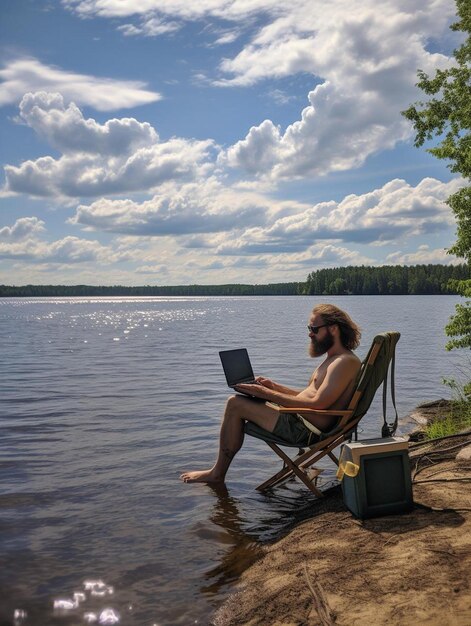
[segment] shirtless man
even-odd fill
[[[313,309],[308,326],[310,340],[309,353],[311,357],[327,356],[313,373],[307,387],[302,390],[295,390],[263,377],[258,377],[255,384],[240,384],[234,389],[285,407],[303,407],[317,409],[345,409],[350,400],[361,362],[352,351],[358,346],[361,334],[359,328],[344,311],[333,305],[321,304]],[[182,473],[180,478],[185,482],[197,482],[214,483],[223,482],[228,469],[234,457],[242,446],[246,421],[252,422],[277,436],[302,447],[312,441],[313,431],[309,428],[310,424],[322,431],[329,431],[335,424],[337,417],[311,416],[302,418],[295,413],[280,413],[270,406],[240,395],[228,398],[221,426],[218,457],[213,467],[207,470]]]

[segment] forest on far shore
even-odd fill
[[[470,270],[467,264],[450,265],[430,264],[426,265],[405,266],[397,265],[375,267],[367,266],[352,266],[317,270],[309,274],[305,282],[262,284],[185,285],[175,286],[128,286],[58,285],[30,285],[18,286],[0,285],[0,297],[60,297],[139,296],[235,296],[258,295],[440,295],[457,293],[453,281],[466,280],[470,278]]]

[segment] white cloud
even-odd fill
[[[259,283],[290,281],[304,281],[309,272],[324,268],[352,265],[381,265],[387,262],[396,263],[396,258],[388,261],[384,258],[373,257],[341,245],[337,245],[332,240],[315,244],[300,252],[286,251],[272,254],[264,253],[248,255],[239,254],[218,256],[212,247],[179,251],[176,257],[171,259],[167,258],[165,264],[169,274],[162,279],[159,275],[162,264],[158,262],[160,255],[160,250],[148,254],[148,264],[142,273],[154,274],[159,280],[159,284],[188,284],[188,274],[196,276],[195,282],[214,284],[233,282]],[[441,262],[438,255],[436,261],[426,260],[424,256],[410,254],[410,260],[406,259],[406,263]]]
[[[301,203],[274,201],[254,192],[238,191],[224,186],[214,178],[178,186],[170,183],[163,186],[159,193],[150,200],[140,203],[129,200],[114,200],[103,198],[89,205],[82,205],[77,208],[73,223],[100,230],[124,234],[149,236],[184,235],[195,233],[208,233],[245,229],[255,224],[266,224],[267,220],[273,220],[275,216],[290,214],[300,209]]]
[[[421,2],[382,2],[380,13],[375,0],[363,0],[354,10],[342,0],[325,2],[325,0],[293,2],[259,32],[234,58],[224,59],[221,64],[222,75],[233,75],[214,81],[217,85],[240,86],[250,85],[266,78],[280,78],[303,72],[312,74],[317,84],[308,95],[308,106],[302,111],[301,118],[282,131],[269,120],[251,129],[246,137],[226,150],[227,164],[255,175],[269,176],[275,180],[315,176],[360,167],[371,154],[393,147],[410,136],[410,125],[399,113],[420,95],[415,86],[417,67],[429,72],[450,62],[444,55],[428,53],[426,47],[430,38],[443,34],[453,13],[453,5],[447,0],[433,2],[425,13]]]
[[[357,251],[351,250],[345,247],[336,245],[332,242],[322,242],[311,246],[302,252],[298,252],[285,254],[275,254],[270,257],[270,264],[275,264],[282,268],[283,264],[296,268],[306,267],[312,272],[312,268],[331,267],[342,265],[358,265],[362,264],[369,265],[375,263],[373,259],[362,254]]]
[[[34,93],[26,94],[20,105],[20,113],[25,122],[63,153],[59,159],[48,156],[26,161],[17,166],[5,165],[6,183],[4,193],[21,193],[42,197],[84,197],[150,190],[169,180],[184,180],[207,174],[213,166],[207,162],[208,154],[213,145],[213,141],[195,141],[173,138],[166,142],[160,142],[156,131],[147,123],[141,123],[133,118],[112,119],[101,125],[92,119],[84,119],[79,109],[73,104],[66,107],[61,94]]]
[[[360,167],[370,155],[394,146],[410,136],[410,125],[399,113],[419,95],[415,85],[417,67],[428,71],[448,63],[447,57],[426,51],[430,38],[439,38],[447,28],[454,11],[453,3],[448,0],[434,0],[424,12],[422,0],[384,0],[379,13],[376,0],[362,0],[353,11],[347,0],[298,0],[288,3],[283,0],[202,0],[196,4],[182,0],[147,0],[137,3],[126,0],[63,0],[64,5],[81,16],[113,18],[138,17],[140,25],[126,23],[119,27],[128,35],[162,34],[162,29],[176,29],[184,21],[196,20],[217,21],[221,18],[235,23],[230,36],[251,24],[252,37],[233,58],[224,58],[220,63],[220,79],[210,79],[207,72],[196,74],[194,81],[229,86],[247,86],[267,78],[280,78],[303,72],[311,74],[315,86],[308,95],[308,106],[302,111],[301,118],[282,130],[270,120],[251,128],[246,137],[229,148],[219,162],[244,170],[255,176],[269,177],[274,180],[308,177]],[[259,27],[255,18],[263,16],[263,26]]]
[[[102,126],[91,118],[85,119],[79,108],[73,102],[66,106],[63,96],[58,93],[37,92],[24,94],[20,106],[20,117],[39,135],[43,137],[54,147],[64,153],[77,152],[95,153],[118,156],[123,153],[127,154],[141,147],[150,146],[158,141],[158,135],[149,123],[141,123],[133,118],[110,119]]]
[[[0,258],[22,260],[51,263],[68,264],[94,262],[109,264],[128,258],[126,254],[118,254],[95,240],[86,240],[71,236],[68,236],[62,239],[51,242],[41,241],[31,238],[26,239],[20,242],[10,243],[0,243]]]
[[[260,126],[251,128],[245,139],[238,142],[227,150],[226,161],[229,166],[242,169],[253,175],[265,175],[275,180],[311,177],[360,167],[371,154],[394,147],[399,141],[407,139],[410,133],[409,124],[402,119],[399,112],[412,98],[412,91],[405,95],[403,103],[397,107],[388,102],[389,98],[379,92],[363,92],[359,89],[338,89],[333,83],[325,82],[309,93],[310,105],[303,110],[301,120],[290,125],[283,134],[270,120],[265,120]]]
[[[165,265],[159,264],[154,265],[149,265],[139,266],[134,270],[138,274],[156,274],[160,276],[164,275],[165,277],[169,272],[169,268]]]
[[[357,252],[331,243],[319,243],[302,252],[277,254],[270,255],[264,254],[248,256],[214,256],[209,250],[192,251],[192,255],[184,254],[179,254],[179,259],[172,262],[172,273],[176,269],[183,277],[190,272],[197,275],[212,278],[205,278],[206,282],[239,282],[258,283],[305,280],[307,273],[316,269],[345,265],[375,264],[372,259]],[[184,277],[180,282],[189,282]],[[156,274],[159,270],[159,265],[156,265]],[[149,265],[147,269],[151,270],[153,266]],[[262,274],[253,274],[259,270]]]
[[[268,92],[268,96],[274,100],[277,105],[282,106],[287,104],[291,101],[295,100],[296,96],[291,95],[285,91],[280,89],[275,89]]]
[[[79,0],[62,0],[62,4],[79,15],[89,17],[94,16],[108,18],[123,18],[138,15],[148,15],[159,14],[177,17],[187,20],[193,20],[211,16],[234,20],[244,20],[247,16],[262,11],[277,11],[283,8],[285,4],[283,0],[198,0],[198,2],[188,2],[188,0],[141,0],[137,2],[133,0]],[[294,5],[300,0],[293,0]]]
[[[44,222],[36,217],[18,218],[12,227],[6,226],[0,229],[0,242],[8,242],[6,243],[16,242],[28,238],[33,237],[44,231]]]
[[[457,264],[464,261],[455,256],[447,253],[444,248],[432,249],[426,244],[419,246],[416,252],[408,253],[403,253],[401,250],[391,254],[386,257],[386,263],[391,264],[409,265],[422,264]]]
[[[133,107],[158,101],[163,97],[159,93],[151,91],[145,89],[146,84],[139,81],[125,81],[108,78],[103,78],[71,72],[55,67],[45,65],[35,58],[20,58],[8,62],[0,71],[0,106],[17,102],[28,92],[43,91],[59,92],[68,100],[72,100],[78,104],[90,106],[101,111],[107,111]]]
[[[222,33],[219,37],[215,40],[214,45],[226,45],[232,43],[238,39],[241,34],[239,30],[233,30]]]
[[[218,244],[217,253],[225,255],[250,255],[266,253],[289,253],[305,250],[315,242],[322,240],[332,240],[360,244],[382,244],[417,235],[440,231],[451,226],[454,222],[450,208],[444,202],[448,196],[462,186],[461,179],[454,179],[447,184],[431,178],[425,178],[415,188],[402,180],[396,179],[371,192],[360,195],[348,195],[340,202],[320,202],[302,211],[276,219],[267,227],[255,227],[246,229],[239,237],[228,238]]]
[[[40,238],[46,231],[44,222],[36,217],[18,218],[12,226],[6,226],[0,229],[0,258],[21,261],[32,261],[36,263],[55,264],[97,263],[110,264],[133,257],[130,251],[124,247],[118,250],[102,245],[99,241],[85,239],[74,236],[67,236],[58,240],[50,241]]]
[[[427,54],[417,38],[407,42],[398,36],[391,37],[382,29],[368,28],[363,24],[356,34],[356,42],[352,42],[352,28],[342,33],[337,29],[336,36],[341,41],[350,41],[350,50],[334,56],[327,66],[317,68],[317,74],[328,77],[308,94],[309,105],[302,111],[301,119],[288,126],[284,133],[269,120],[256,127],[252,127],[246,137],[228,149],[226,155],[227,162],[230,166],[243,169],[251,174],[268,176],[276,180],[314,176],[360,167],[371,154],[393,147],[410,136],[410,124],[403,119],[400,112],[419,95],[415,87],[417,66],[427,70],[446,64],[444,56]],[[381,44],[381,36],[391,43],[387,46]],[[257,59],[252,57],[250,67],[257,66]],[[373,49],[377,51],[376,58],[369,56]],[[252,156],[255,151],[259,157],[256,161]]]
[[[118,27],[118,30],[122,32],[126,36],[137,36],[154,37],[170,33],[175,32],[181,28],[181,24],[173,21],[165,21],[155,17],[150,17],[147,19],[142,20],[140,25],[136,26],[132,24],[125,24]]]
[[[345,79],[349,83],[356,82],[359,76],[365,77],[367,81],[381,79],[393,93],[395,85],[388,84],[389,79],[399,73],[399,64],[404,69],[410,69],[407,60],[417,56],[427,56],[425,49],[428,37],[442,33],[455,11],[453,4],[447,0],[437,0],[429,5],[425,14],[421,0],[385,0],[379,14],[375,0],[363,0],[356,5],[354,12],[347,0],[299,0],[289,3],[276,0],[266,4],[271,10],[272,20],[264,20],[264,25],[234,59],[227,58],[222,61],[221,68],[224,73],[232,74],[233,78],[222,79],[221,84],[249,85],[265,78],[288,76],[300,72],[307,72],[340,86]],[[247,7],[254,7],[256,3],[247,3]],[[403,49],[397,45],[407,43]]]
[[[280,126],[275,126],[271,120],[265,120],[257,127],[251,127],[246,138],[230,148],[227,152],[227,159],[222,153],[219,160],[222,165],[226,162],[233,167],[240,167],[252,174],[269,171],[279,162],[279,147],[281,139],[280,130]]]
[[[398,179],[368,193],[347,196],[341,202],[285,203],[267,197],[279,181],[314,176],[359,167],[368,156],[393,146],[410,132],[399,112],[418,96],[414,86],[418,66],[428,71],[449,61],[442,55],[428,53],[428,42],[439,42],[455,9],[452,0],[434,0],[423,10],[423,0],[384,0],[379,11],[375,0],[362,0],[354,7],[345,0],[204,0],[196,3],[179,0],[63,0],[63,4],[84,17],[107,17],[126,36],[164,36],[184,27],[188,20],[202,20],[204,45],[231,43],[217,69],[205,66],[201,80],[226,88],[242,88],[270,78],[265,97],[282,101],[293,96],[285,91],[288,81],[278,84],[271,82],[303,71],[312,77],[312,89],[299,120],[283,128],[268,119],[250,129],[244,138],[221,155],[218,164],[246,170],[255,178],[235,181],[226,188],[214,178],[213,141],[160,140],[153,126],[133,118],[110,119],[103,123],[84,117],[78,106],[85,104],[103,110],[151,102],[161,97],[141,83],[84,76],[41,64],[37,59],[17,59],[0,69],[0,104],[19,100],[26,90],[60,91],[61,95],[30,94],[21,101],[20,118],[61,154],[6,166],[6,191],[58,199],[83,198],[72,221],[83,228],[129,235],[113,242],[113,250],[97,242],[70,237],[47,243],[36,238],[44,226],[37,217],[0,229],[4,257],[35,261],[49,267],[62,263],[89,263],[133,260],[138,272],[157,275],[168,271],[166,283],[188,282],[189,268],[199,277],[208,272],[206,282],[251,280],[255,268],[263,269],[264,280],[303,279],[306,271],[325,266],[379,262],[392,241],[404,251],[387,256],[388,262],[425,262],[429,259],[442,259],[440,250],[423,247],[413,252],[406,239],[443,231],[445,240],[454,223],[450,210],[442,201],[461,184],[425,179],[414,187]],[[153,195],[148,201],[102,197],[111,194],[131,194],[142,191]],[[120,275],[132,284],[134,278],[110,267],[109,281]],[[233,53],[236,36],[241,43],[238,53]]]
[[[122,249],[136,248],[136,237],[141,237],[147,246],[151,237],[176,237],[181,250],[197,252],[224,257],[267,257],[272,263],[275,258],[293,259],[293,264],[332,263],[354,264],[375,262],[371,256],[365,257],[354,249],[359,246],[380,246],[451,229],[454,222],[450,208],[445,203],[445,199],[462,185],[460,178],[446,183],[430,178],[424,179],[414,187],[402,180],[396,179],[373,191],[360,195],[349,194],[341,202],[327,201],[313,205],[271,199],[258,193],[223,186],[217,179],[212,178],[203,183],[190,183],[180,186],[170,183],[163,185],[160,192],[150,200],[140,203],[129,200],[115,200],[103,198],[89,205],[80,205],[70,222],[86,228],[132,236],[120,238]],[[146,263],[152,266],[153,260],[148,258]]]

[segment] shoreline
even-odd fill
[[[243,573],[235,590],[216,611],[210,623],[214,626],[298,626],[312,624],[362,625],[366,624],[403,625],[415,622],[429,626],[449,625],[464,626],[471,623],[471,489],[471,454],[467,460],[455,456],[465,448],[471,452],[471,430],[447,439],[422,441],[419,428],[409,434],[411,443],[410,453],[415,507],[411,513],[358,520],[344,506],[340,485],[329,489],[328,498],[316,501],[314,516],[291,529],[284,537],[262,548],[262,556]],[[439,400],[418,406],[410,415],[411,421],[423,425],[439,417],[448,401]]]

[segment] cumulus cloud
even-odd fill
[[[220,281],[225,282],[233,280],[237,282],[278,282],[282,280],[304,280],[307,273],[317,268],[347,265],[374,264],[372,259],[355,251],[351,251],[344,247],[322,242],[314,245],[302,252],[268,255],[264,254],[248,256],[212,256],[205,251],[198,254],[192,254],[189,261],[187,255],[180,255],[180,259],[184,260],[183,267],[192,273],[205,274],[210,273],[219,277]],[[155,268],[156,274],[160,266],[156,264]],[[261,271],[263,274],[253,275],[257,271]],[[149,273],[153,266],[147,266]],[[241,280],[241,276],[248,277]],[[172,267],[176,266],[173,262]]]
[[[246,138],[238,142],[227,151],[227,160],[222,153],[219,159],[222,165],[226,161],[230,166],[237,167],[241,167],[248,172],[252,174],[270,171],[278,162],[280,157],[279,152],[279,147],[281,139],[280,127],[275,125],[270,120],[266,120],[257,127],[251,127]]]
[[[150,200],[140,203],[129,200],[115,200],[103,198],[89,205],[81,205],[77,208],[73,223],[100,230],[129,235],[149,235],[153,236],[184,235],[195,233],[212,233],[231,230],[244,229],[256,224],[265,224],[275,216],[290,214],[299,209],[301,203],[274,201],[253,192],[242,192],[226,187],[213,177],[206,180],[178,186],[170,183],[162,187],[161,191]]]
[[[27,238],[36,236],[45,230],[44,226],[44,222],[36,217],[26,217],[24,218],[20,218],[11,226],[6,226],[0,229],[0,242],[16,242]]]
[[[128,153],[145,146],[150,146],[158,141],[158,134],[148,122],[141,123],[133,118],[112,119],[101,125],[91,118],[85,119],[82,113],[75,103],[65,104],[63,96],[58,93],[37,92],[24,94],[20,104],[20,117],[39,135],[45,138],[54,147],[63,152],[84,152],[118,156],[123,153]]]
[[[5,226],[0,229],[0,258],[13,260],[32,261],[39,263],[60,264],[72,264],[92,262],[110,264],[118,261],[130,259],[132,255],[127,249],[123,248],[116,250],[103,245],[99,241],[85,239],[74,236],[67,236],[61,239],[53,241],[47,241],[41,237],[46,231],[44,222],[35,216],[17,219],[12,226]]]
[[[361,195],[348,195],[341,202],[327,201],[312,205],[274,200],[260,194],[225,187],[214,178],[202,185],[193,183],[179,187],[168,184],[151,200],[140,203],[130,201],[102,199],[89,205],[79,205],[72,222],[83,227],[127,235],[119,239],[121,249],[136,249],[136,238],[140,237],[141,244],[152,248],[152,237],[175,238],[180,255],[193,255],[221,260],[226,268],[249,258],[259,265],[264,258],[272,270],[276,262],[281,272],[283,263],[292,268],[358,264],[373,264],[378,261],[357,251],[360,246],[378,247],[400,241],[402,246],[410,238],[451,229],[454,222],[450,208],[445,203],[445,199],[462,185],[462,180],[455,179],[447,183],[431,178],[424,179],[414,187],[396,178],[382,187]],[[163,258],[146,256],[146,268],[161,263]],[[392,255],[387,261],[395,262]]]
[[[277,264],[281,267],[285,264],[294,268],[304,267],[309,268],[331,267],[341,265],[367,265],[374,264],[374,260],[370,257],[363,255],[357,251],[351,250],[345,247],[336,245],[332,242],[322,242],[309,247],[304,251],[299,253],[285,254],[276,254],[271,257],[270,262]]]
[[[340,202],[331,201],[318,203],[301,212],[276,219],[269,227],[257,227],[249,228],[237,238],[233,237],[218,244],[217,252],[223,255],[247,255],[266,253],[290,253],[307,249],[313,242],[321,240],[333,240],[359,244],[383,244],[405,238],[426,233],[436,232],[453,224],[454,220],[450,209],[445,203],[446,198],[463,184],[460,179],[454,179],[447,183],[431,178],[424,178],[415,188],[402,180],[396,179],[371,192],[360,195],[349,194]]]
[[[51,242],[41,241],[34,238],[27,238],[21,241],[3,243],[0,239],[0,258],[45,263],[72,264],[92,262],[104,264],[110,264],[128,258],[125,253],[120,254],[94,240],[87,240],[72,236],[68,236],[62,239]]]
[[[427,71],[448,64],[448,57],[426,50],[430,38],[438,38],[446,29],[455,9],[449,0],[435,0],[424,13],[421,0],[385,0],[379,13],[376,0],[363,0],[353,12],[343,0],[299,0],[289,3],[279,0],[203,0],[195,4],[180,0],[148,0],[138,3],[125,0],[64,0],[63,5],[82,16],[96,16],[108,18],[128,18],[135,15],[140,21],[139,26],[127,23],[118,27],[127,35],[150,35],[176,30],[183,21],[224,18],[233,22],[232,34],[252,23],[252,33],[257,22],[250,19],[263,14],[263,24],[234,57],[222,59],[219,67],[220,77],[211,81],[219,86],[247,86],[267,78],[281,78],[301,72],[312,74],[314,87],[308,95],[308,103],[300,118],[283,130],[268,119],[250,129],[246,137],[235,143],[221,156],[220,163],[243,170],[254,176],[269,177],[274,180],[308,177],[360,167],[370,155],[393,147],[410,136],[410,124],[400,116],[400,111],[419,95],[415,86],[417,67]],[[204,82],[212,80],[205,73],[198,78]]]
[[[437,1],[430,8],[430,13],[425,16],[419,3],[384,2],[379,15],[376,2],[365,0],[354,12],[345,10],[344,2],[340,0],[327,5],[323,2],[298,3],[263,29],[235,58],[222,60],[222,73],[234,75],[215,82],[220,85],[249,85],[268,77],[284,77],[300,72],[311,73],[318,84],[308,93],[308,106],[302,111],[301,118],[287,127],[284,133],[269,120],[251,129],[246,137],[229,148],[226,154],[227,163],[234,168],[240,168],[251,174],[268,176],[276,180],[320,175],[360,167],[367,157],[379,151],[392,148],[410,135],[410,125],[399,113],[420,95],[415,87],[417,67],[429,71],[448,64],[447,56],[429,53],[426,48],[429,37],[440,34],[446,27],[451,16],[450,3]]]
[[[196,141],[173,138],[166,142],[160,142],[157,133],[150,124],[139,122],[133,118],[112,119],[101,125],[92,119],[85,119],[74,103],[66,105],[60,94],[40,92],[25,94],[20,105],[20,115],[27,124],[64,154],[58,159],[48,156],[26,161],[18,166],[10,165],[5,166],[5,192],[22,193],[42,197],[70,197],[93,196],[153,189],[167,180],[190,179],[208,172],[211,166],[206,162],[213,141]]]
[[[384,0],[379,11],[377,0],[363,0],[355,5],[355,10],[344,0],[204,0],[190,4],[182,0],[149,0],[137,4],[128,0],[65,0],[65,6],[81,15],[115,18],[137,15],[141,19],[214,20],[231,20],[234,25],[232,32],[251,24],[249,39],[234,57],[223,58],[219,65],[219,77],[211,79],[205,74],[198,79],[220,86],[248,86],[265,79],[283,78],[301,72],[312,74],[314,87],[308,95],[308,104],[299,118],[282,132],[270,119],[250,129],[247,136],[229,148],[224,156],[227,164],[256,176],[268,176],[276,180],[313,176],[360,167],[370,155],[392,147],[410,136],[410,125],[399,112],[420,95],[415,85],[417,67],[429,72],[450,62],[445,55],[430,52],[427,47],[431,38],[438,39],[447,30],[455,9],[451,0],[434,0],[424,12],[422,0]],[[256,18],[263,15],[263,26],[257,27]]]
[[[463,262],[462,259],[459,259],[455,256],[447,253],[445,249],[441,248],[431,250],[427,243],[419,246],[416,252],[408,253],[403,253],[401,250],[391,254],[386,257],[386,263],[391,264],[409,265],[422,264],[457,264]]]
[[[0,71],[0,106],[18,102],[26,92],[43,91],[59,92],[67,99],[82,105],[87,105],[101,111],[107,111],[138,106],[158,101],[163,97],[159,93],[151,91],[145,89],[146,84],[139,81],[124,81],[107,78],[103,78],[71,72],[55,67],[45,65],[35,58],[20,58],[8,62]]]
[[[363,165],[367,157],[377,152],[394,147],[400,141],[410,137],[410,125],[401,116],[399,112],[418,96],[415,89],[415,68],[419,66],[431,68],[431,59],[419,59],[417,54],[415,59],[405,58],[403,63],[396,62],[388,69],[376,72],[376,77],[359,73],[353,75],[345,68],[347,76],[335,81],[327,80],[315,87],[308,95],[309,105],[302,111],[301,119],[288,126],[283,134],[269,119],[250,129],[245,139],[238,141],[226,151],[225,160],[229,166],[242,169],[252,175],[263,175],[278,180],[324,175],[330,172],[349,170]],[[443,64],[438,59],[436,65]]]

